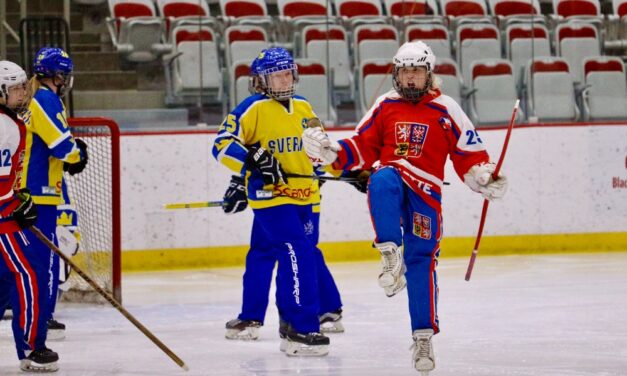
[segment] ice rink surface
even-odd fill
[[[406,293],[388,299],[377,285],[378,262],[330,264],[343,297],[345,334],[331,335],[330,355],[322,358],[289,358],[279,351],[277,308],[270,306],[259,340],[253,343],[224,340],[224,324],[239,312],[241,301],[241,268],[132,274],[123,275],[124,306],[188,364],[190,371],[184,372],[112,307],[62,304],[57,310],[57,319],[67,325],[67,338],[61,342],[49,342],[49,346],[60,354],[60,370],[56,375],[300,375],[304,376],[323,375],[419,375],[411,366],[411,338]],[[471,282],[464,281],[467,258],[442,259],[439,266],[440,288],[439,317],[442,332],[433,338],[437,367],[431,376],[495,375],[502,376],[627,375],[627,253],[567,255],[479,257]],[[0,322],[0,376],[20,375],[8,320]]]

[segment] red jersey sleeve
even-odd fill
[[[389,93],[380,96],[358,124],[356,128],[356,134],[350,138],[337,141],[343,149],[338,152],[338,157],[332,166],[334,169],[347,171],[356,170],[369,169],[380,157],[381,150],[383,146],[383,126],[380,115],[382,108],[382,104],[386,100]]]

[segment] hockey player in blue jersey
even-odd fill
[[[300,137],[307,120],[316,117],[309,103],[303,98],[295,95],[295,86],[298,80],[297,68],[290,54],[282,48],[274,47],[259,54],[259,81],[265,93],[250,96],[229,113],[220,127],[213,149],[213,154],[216,159],[240,176],[245,174],[247,199],[254,213],[254,219],[265,244],[269,245],[277,254],[278,260],[277,283],[277,302],[282,318],[287,322],[285,351],[288,356],[320,356],[328,354],[329,338],[320,333],[319,315],[320,305],[315,248],[306,234],[306,224],[312,222],[313,204],[319,202],[319,189],[317,181],[310,179],[287,178],[286,172],[310,175],[314,173],[313,165],[302,148]]]
[[[33,201],[37,206],[39,215],[36,225],[46,237],[56,242],[57,206],[63,203],[62,195],[63,177],[64,170],[73,175],[79,173],[84,169],[87,163],[87,145],[82,141],[74,138],[70,133],[62,97],[71,90],[73,82],[73,63],[68,54],[60,48],[44,47],[37,52],[33,65],[34,76],[31,80],[34,96],[29,107],[31,117],[25,121],[27,128],[23,178],[20,185],[31,190]],[[64,339],[65,325],[55,320],[53,316],[58,295],[59,275],[59,256],[52,252],[46,245],[34,236],[29,236],[29,240],[44,262],[50,263],[49,282],[51,287],[48,291],[50,301],[47,309],[44,313],[48,319],[48,339]]]
[[[265,244],[258,222],[254,222],[250,249],[247,253],[245,271],[243,278],[243,294],[242,309],[237,318],[230,321],[226,324],[226,339],[255,340],[259,337],[259,329],[265,321],[265,315],[269,302],[268,298],[273,270],[278,259],[277,253]],[[306,224],[306,232],[315,249],[320,289],[320,315],[321,333],[339,333],[345,331],[341,322],[342,305],[340,295],[334,280],[324,261],[323,255],[317,247],[319,235],[319,203],[313,205],[312,221]],[[244,176],[233,175],[223,198],[225,205],[223,209],[226,214],[233,214],[243,211],[247,206],[247,199]],[[251,64],[251,72],[249,84],[249,91],[251,95],[264,92],[259,83],[258,60],[256,57]],[[280,333],[281,337],[285,336],[285,321],[281,320]]]

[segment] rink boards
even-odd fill
[[[553,252],[586,252],[592,250],[627,250],[627,187],[627,152],[627,124],[565,124],[518,127],[514,130],[503,168],[510,181],[510,189],[505,199],[490,206],[481,247],[482,254],[507,254]],[[141,270],[241,265],[247,248],[252,220],[252,210],[227,216],[218,208],[182,210],[163,210],[164,203],[220,200],[232,173],[216,162],[210,154],[215,133],[208,131],[182,131],[145,134],[122,134],[122,232],[123,264],[125,270]],[[330,261],[377,259],[370,247],[373,235],[365,196],[346,183],[329,182],[322,188],[321,247]],[[444,180],[451,182],[443,191],[444,231],[445,239],[442,244],[442,256],[463,256],[470,253],[477,229],[483,198],[467,189],[448,163]],[[498,158],[505,133],[504,129],[480,130],[480,135],[494,161]],[[352,130],[331,131],[333,138],[350,137]]]

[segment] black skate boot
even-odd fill
[[[4,312],[0,312],[0,320],[10,320],[14,317],[13,316],[12,308],[8,306]]]
[[[51,341],[56,341],[61,340],[65,338],[65,331],[66,327],[65,324],[59,322],[52,318],[47,323],[47,339]]]
[[[59,358],[57,353],[47,348],[43,348],[30,352],[27,357],[21,360],[20,367],[21,370],[27,372],[55,372],[59,370],[57,362]]]
[[[287,333],[289,326],[288,322],[280,318],[279,321],[279,335],[281,339],[280,350],[281,352],[285,352],[287,347]]]
[[[257,340],[259,337],[259,328],[264,324],[262,322],[253,320],[246,320],[234,319],[226,323],[226,331],[225,338],[235,340]]]
[[[321,333],[343,333],[345,330],[341,321],[342,319],[342,309],[338,309],[338,310],[322,314],[319,318],[320,325],[320,329]]]
[[[287,344],[285,352],[287,356],[307,356],[311,357],[316,356],[324,356],[328,354],[330,342],[329,338],[318,332],[314,332],[306,334],[296,332],[291,326],[288,329],[286,336]]]

